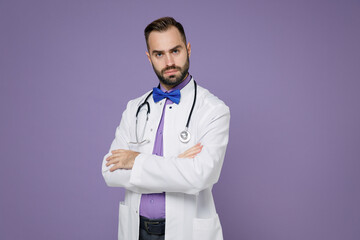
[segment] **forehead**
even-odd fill
[[[182,37],[180,33],[176,27],[171,27],[167,30],[162,32],[154,31],[151,32],[148,39],[149,49],[150,51],[155,50],[168,50],[178,45],[185,45],[183,41]]]

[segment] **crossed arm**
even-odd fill
[[[171,192],[179,192],[189,194],[195,194],[217,182],[219,178],[228,140],[229,130],[230,113],[228,108],[221,104],[217,104],[199,109],[199,116],[207,116],[197,118],[197,138],[199,143],[177,156],[171,156],[163,157],[145,153],[128,150],[129,129],[128,118],[132,115],[125,111],[119,126],[116,130],[115,138],[111,145],[109,153],[104,157],[102,167],[102,174],[107,185],[113,187],[122,187],[133,192],[144,193]]]
[[[122,149],[117,149],[112,151],[110,156],[106,158],[107,163],[106,164],[107,167],[111,165],[113,165],[110,169],[110,173],[118,169],[132,169],[133,165],[134,165],[135,159],[135,158],[141,153],[130,150]],[[203,147],[204,146],[199,143],[197,143],[197,144],[187,150],[179,155],[178,154],[178,158],[194,158],[196,155],[200,153]]]

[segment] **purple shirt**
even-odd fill
[[[140,215],[146,217],[150,219],[154,219],[165,218],[165,193],[155,193],[153,194],[142,194],[140,205]],[[166,99],[163,110],[160,122],[157,131],[155,138],[155,141],[153,149],[153,155],[163,156],[163,136],[164,118],[166,106],[174,103],[170,99]],[[184,81],[175,87],[168,91],[162,87],[160,83],[160,87],[163,92],[171,92],[178,89],[180,90],[189,83],[191,79],[191,75],[189,73]]]

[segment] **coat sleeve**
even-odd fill
[[[201,152],[194,159],[171,157],[163,157],[142,153],[137,156],[131,174],[129,184],[141,188],[152,190],[152,192],[180,192],[188,194],[195,194],[211,186],[217,182],[219,178],[227,146],[229,134],[230,112],[228,107],[223,103],[201,112],[202,117],[198,122],[198,130],[199,142],[204,146]]]
[[[116,130],[115,134],[115,138],[112,143],[108,153],[104,157],[102,163],[102,174],[106,183],[110,187],[123,187],[127,189],[135,192],[146,193],[150,193],[150,191],[141,188],[134,185],[130,183],[131,170],[119,169],[113,172],[110,172],[111,165],[107,167],[106,164],[106,158],[111,155],[111,151],[118,149],[129,149],[128,143],[130,138],[130,130],[128,122],[128,118],[132,111],[130,111],[131,107],[131,100],[127,106],[126,110],[123,112],[121,120],[119,125]]]

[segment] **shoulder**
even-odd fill
[[[127,106],[123,114],[123,116],[124,118],[124,115],[129,116],[135,116],[137,111],[137,110],[142,103],[146,101],[145,100],[148,96],[148,101],[151,96],[152,90],[150,90],[141,96],[137,98],[133,99],[129,101],[128,100]]]
[[[152,97],[150,96],[152,92],[152,90],[149,91],[145,93],[141,96],[137,98],[130,100],[127,104],[127,108],[130,107],[131,107],[131,108],[140,106],[145,100],[148,96],[148,98]]]
[[[228,106],[220,99],[212,93],[209,90],[198,85],[198,95],[197,99],[199,99],[199,103],[198,104],[199,109],[206,111],[216,111],[217,114],[222,113],[230,113],[230,110]]]
[[[230,110],[228,106],[220,99],[208,90],[200,86],[198,88],[198,97],[199,101],[195,109],[197,113],[196,116],[198,131],[200,133],[205,133],[211,129],[218,131],[223,131],[229,129],[230,119]]]

